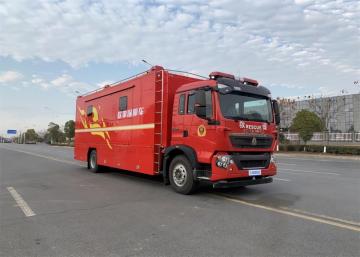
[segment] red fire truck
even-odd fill
[[[74,157],[78,160],[86,161],[90,170],[97,172],[105,166],[152,175],[162,175],[166,184],[171,184],[174,190],[180,193],[187,194],[193,193],[200,181],[204,181],[212,184],[214,188],[234,187],[272,182],[272,178],[276,173],[276,167],[273,156],[277,143],[277,125],[280,121],[277,101],[271,99],[269,90],[259,85],[256,80],[245,78],[237,79],[232,75],[220,72],[211,72],[208,78],[192,76],[188,73],[181,73],[154,66],[150,70],[125,80],[78,97],[76,104],[76,120]]]

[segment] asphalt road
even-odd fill
[[[94,174],[89,172],[83,163],[73,161],[71,148],[33,145],[0,144],[0,256],[360,256],[360,161],[298,156],[278,156],[279,173],[273,183],[231,190],[214,190],[204,186],[196,195],[186,196],[177,194],[162,184],[161,179],[130,174],[122,171],[110,170],[106,173]]]

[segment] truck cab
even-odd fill
[[[196,187],[199,181],[205,181],[212,184],[216,188],[241,186],[273,182],[271,176],[275,175],[277,169],[272,155],[276,148],[278,139],[277,126],[280,122],[279,110],[277,102],[271,99],[270,91],[266,88],[259,85],[256,80],[246,78],[236,79],[233,75],[220,72],[212,72],[207,80],[198,81],[182,85],[175,91],[173,108],[171,141],[170,146],[164,149],[164,165],[163,169],[165,180],[171,183],[175,190],[181,193],[191,193]]]

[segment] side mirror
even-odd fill
[[[200,89],[195,92],[195,107],[196,105],[201,106],[206,106],[206,99],[205,90]]]
[[[275,100],[272,101],[275,118],[275,122],[277,126],[278,125],[280,124],[280,114],[278,102]]]
[[[197,90],[195,94],[195,114],[199,117],[203,119],[210,119],[211,117],[210,113],[207,109],[212,107],[207,104],[206,98],[206,94],[207,92],[211,94],[211,93],[212,92],[203,90],[199,89],[201,90]]]
[[[195,113],[199,118],[206,119],[206,102],[205,91],[203,90],[199,90],[195,92]]]

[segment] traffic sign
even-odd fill
[[[7,134],[17,134],[17,130],[7,130]]]

